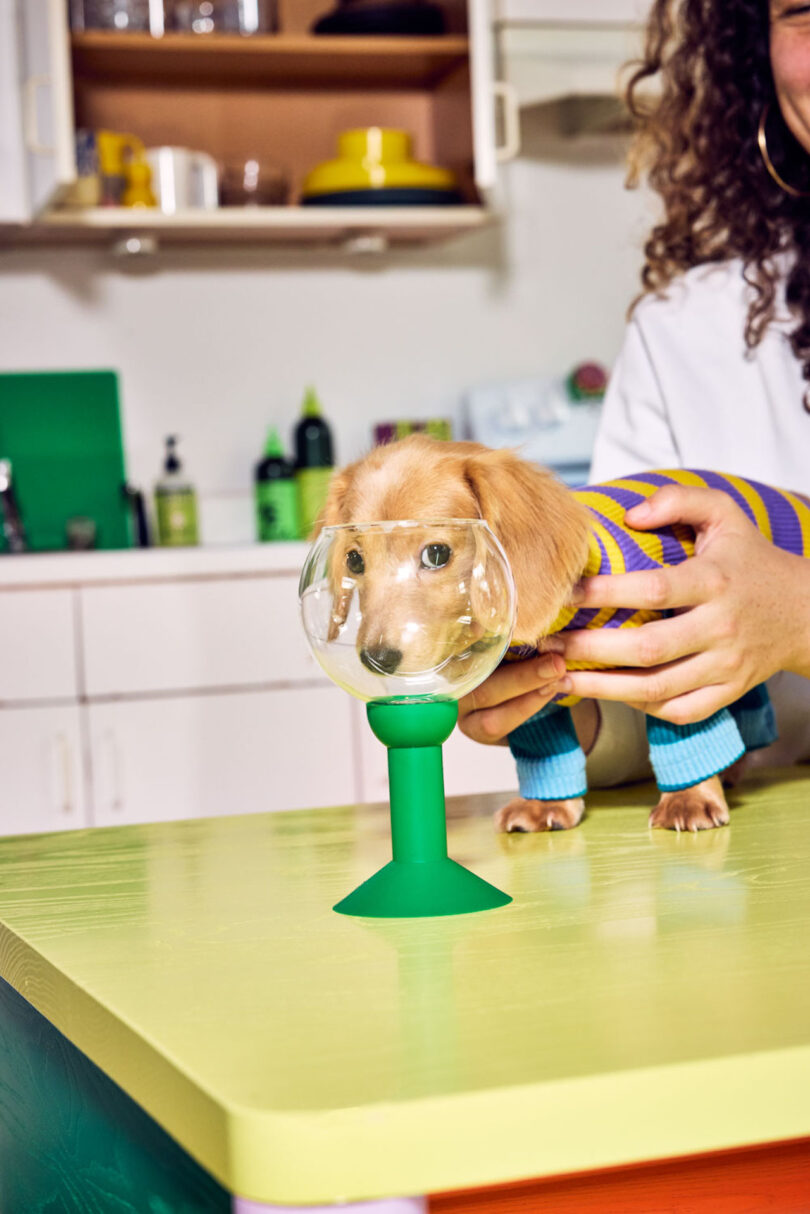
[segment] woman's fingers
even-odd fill
[[[459,701],[460,715],[502,704],[510,698],[554,682],[566,673],[565,661],[557,654],[544,654],[529,660],[502,664],[479,686]]]
[[[553,684],[523,694],[501,705],[481,710],[459,719],[459,727],[465,735],[478,742],[496,744],[546,706],[556,693],[564,689]]]
[[[534,660],[502,665],[481,685],[459,701],[459,727],[464,734],[477,742],[493,744],[498,742],[546,705],[555,694],[566,689],[565,664],[562,658],[553,654],[545,654]]]
[[[693,606],[712,600],[723,588],[725,580],[713,560],[703,559],[651,570],[622,574],[597,576],[583,581],[577,605],[581,607],[603,607],[666,610]],[[744,531],[749,525],[743,512],[725,492],[705,488],[668,485],[628,511],[624,519],[628,525],[639,530],[654,529],[678,523],[686,524],[696,532],[698,553],[707,533],[716,528],[741,524]]]
[[[696,531],[703,531],[732,519],[737,515],[742,519],[743,513],[727,494],[720,490],[671,484],[663,487],[639,504],[626,512],[625,521],[632,527],[640,530],[663,527],[678,523],[686,524]]]
[[[728,668],[730,663],[724,659],[722,668],[718,668],[718,660],[712,650],[651,668],[569,671],[568,678],[571,685],[571,693],[580,697],[623,701],[657,715],[663,715],[660,710],[664,706],[670,707],[673,701],[702,689],[719,688],[740,684],[737,695],[741,695],[745,688],[742,673]]]
[[[688,560],[678,565],[622,574],[602,575],[584,579],[574,600],[578,608],[627,608],[662,611],[694,606],[712,600],[722,590],[725,580],[712,560],[704,557],[701,561]]]
[[[648,715],[655,716],[678,725],[693,724],[704,720],[738,698],[742,689],[721,683],[698,688],[678,697],[659,703],[635,705]]]
[[[568,663],[584,662],[616,667],[638,667],[647,668],[661,665],[706,649],[711,644],[711,628],[703,612],[685,612],[671,618],[649,622],[637,628],[618,628],[584,629],[558,634],[554,641],[560,645],[559,650]]]

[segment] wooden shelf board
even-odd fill
[[[348,88],[429,89],[468,60],[469,45],[466,37],[449,35],[440,37],[367,37],[268,35],[256,36],[167,34],[159,39],[147,34],[124,34],[90,31],[72,35],[73,68],[75,76],[114,83],[137,80],[143,83],[195,80],[204,83],[260,84],[266,87],[289,87],[336,86]]]
[[[51,211],[43,215],[34,225],[0,228],[0,242],[5,245],[38,243],[108,243],[129,235],[149,234],[166,243],[206,244],[223,243],[322,244],[342,245],[356,237],[383,235],[392,244],[429,244],[483,228],[494,220],[493,212],[483,206],[471,206],[388,208],[371,207],[321,208],[278,207],[192,211],[168,216],[157,211],[114,208]]]

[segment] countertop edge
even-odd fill
[[[0,976],[131,1097],[223,1185],[242,1198],[273,1204],[316,1204],[455,1190],[583,1171],[810,1136],[810,1046],[801,1046],[503,1088],[387,1104],[313,1112],[230,1107],[179,1069],[174,1062],[88,993],[59,972],[60,1006],[48,1006],[58,971],[29,943],[4,926],[0,935]],[[36,954],[36,974],[28,973],[32,952]],[[67,982],[72,997],[63,998]],[[437,1136],[437,1123],[447,1128]]]
[[[32,553],[0,557],[0,592],[91,585],[124,584],[134,582],[165,581],[222,577],[284,575],[298,577],[309,547],[305,542],[286,543],[207,547],[138,549],[76,553]]]

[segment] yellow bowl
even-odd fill
[[[411,188],[441,190],[454,190],[457,185],[455,176],[451,171],[412,160],[412,138],[406,131],[373,127],[345,131],[338,137],[338,157],[314,167],[303,180],[302,193],[304,197],[336,192],[375,188]]]

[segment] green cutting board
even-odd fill
[[[15,490],[30,549],[37,552],[67,548],[66,521],[75,515],[95,519],[98,549],[116,549],[132,547],[131,513],[123,491],[125,472],[119,406],[118,377],[112,370],[0,374],[0,458],[11,459]]]

